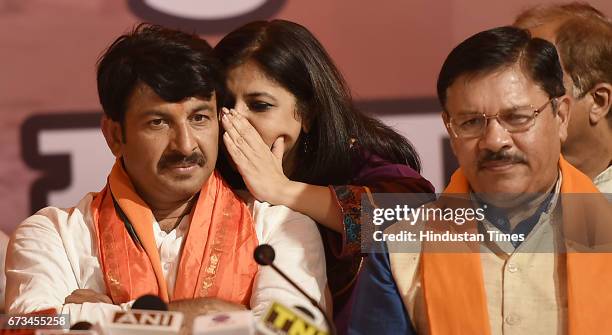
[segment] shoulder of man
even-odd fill
[[[50,233],[54,232],[61,235],[64,230],[79,230],[88,229],[91,224],[91,203],[96,193],[88,193],[78,202],[76,206],[67,208],[62,208],[51,206],[43,208],[27,218],[18,225],[12,235],[12,237],[26,237],[32,231],[45,230]]]

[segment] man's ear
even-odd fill
[[[448,121],[449,123],[450,118],[447,111],[442,111],[441,116],[445,127],[447,127]]]
[[[112,120],[108,116],[104,115],[101,120],[101,128],[106,141],[108,146],[115,157],[119,158],[122,154],[121,150],[123,141],[122,134],[121,123]]]
[[[447,111],[445,109],[441,114],[441,119],[442,117],[444,127],[445,127],[450,138],[455,138],[453,130],[449,127],[450,117]]]
[[[592,124],[596,124],[602,120],[605,120],[609,112],[612,105],[612,85],[609,83],[598,83],[587,93],[591,96],[593,103],[589,111],[589,120]]]
[[[449,127],[450,117],[447,111],[445,110],[441,113],[441,117],[443,121],[444,127],[446,128],[450,141],[449,140],[452,151],[456,158],[457,157],[456,148],[456,146],[455,146],[457,138],[454,133],[452,129]]]
[[[555,116],[559,123],[559,136],[562,144],[565,141],[567,137],[567,132],[570,116],[571,118],[570,111],[570,107],[571,101],[567,95],[556,98],[556,105],[557,111]]]

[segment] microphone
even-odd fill
[[[233,335],[237,334],[246,335],[255,335],[254,318],[251,311],[235,311],[231,312],[224,312],[197,316],[194,320],[192,330],[192,335]]]
[[[137,299],[134,303],[130,311],[119,311],[114,313],[107,321],[104,325],[105,334],[112,335],[127,335],[131,334],[142,335],[178,334],[183,323],[183,314],[179,312],[169,311],[166,303],[162,301],[159,297],[152,295],[145,295]]]
[[[135,301],[132,305],[132,309],[143,310],[168,311],[168,306],[160,297],[151,294],[147,294],[142,296],[135,300]]]
[[[320,311],[325,320],[328,330],[331,335],[336,335],[336,330],[334,325],[329,318],[317,301],[308,294],[292,280],[283,272],[274,265],[275,253],[273,247],[267,244],[261,244],[255,248],[254,253],[254,258],[256,262],[260,265],[265,266],[269,266],[277,273],[296,289],[305,297],[309,300],[310,303]]]
[[[79,321],[70,327],[70,330],[89,330],[91,329],[93,325],[89,322],[85,321]]]
[[[263,334],[286,335],[326,335],[329,333],[315,326],[313,319],[305,315],[302,310],[310,311],[300,306],[296,306],[295,309],[286,306],[278,302],[273,302],[263,316],[257,326],[258,331]]]
[[[139,310],[132,310],[125,312],[115,312],[114,314],[104,327],[108,334],[113,335],[123,335],[136,334],[145,335],[178,334],[183,322],[183,314],[178,312]]]

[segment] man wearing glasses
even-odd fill
[[[608,287],[612,280],[612,253],[602,253],[605,234],[602,227],[609,226],[610,205],[587,177],[561,157],[561,144],[567,136],[569,101],[563,85],[563,74],[554,45],[544,40],[531,37],[526,30],[510,27],[501,27],[478,33],[457,46],[446,59],[438,78],[437,91],[443,110],[442,118],[451,138],[451,145],[460,165],[440,198],[424,209],[454,210],[471,208],[484,211],[484,219],[472,218],[461,224],[437,217],[421,217],[416,225],[401,221],[387,229],[383,252],[370,254],[359,282],[350,330],[351,334],[543,334],[608,334],[612,327],[608,312],[612,309],[612,295]],[[416,242],[397,239],[405,231],[416,232]],[[431,240],[423,231],[439,234],[447,239]],[[474,239],[460,239],[455,236],[470,236]]]

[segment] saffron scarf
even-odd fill
[[[486,293],[484,287],[483,271],[479,252],[471,245],[465,244],[466,252],[453,253],[433,252],[425,252],[436,248],[425,242],[421,259],[421,265],[423,290],[431,335],[464,334],[490,334],[490,325],[488,317]],[[577,252],[566,240],[567,253],[566,262],[567,271],[568,331],[569,335],[596,334],[608,334],[612,328],[612,292],[609,287],[612,282],[612,253]],[[604,197],[597,197],[598,191],[588,177],[560,157],[559,165],[562,175],[561,194],[592,194],[588,203],[579,197],[561,197],[564,232],[572,231],[570,235],[576,237],[576,231],[581,231],[584,236],[580,241],[588,241],[593,229],[599,234],[597,238],[609,232],[610,220],[610,205]],[[468,180],[460,169],[454,173],[444,194],[468,194],[470,190]],[[477,228],[473,222],[459,229],[473,231]]]
[[[184,239],[172,300],[202,297],[213,297],[248,306],[253,282],[258,267],[253,258],[253,252],[258,243],[251,214],[242,200],[235,194],[215,170],[202,187],[197,202],[192,210],[188,233]],[[155,294],[169,303],[168,288],[162,271],[160,259],[153,232],[154,216],[147,204],[139,197],[121,163],[117,159],[108,178],[107,184],[101,192],[97,194],[92,202],[92,215],[98,239],[99,258],[102,268],[107,291],[115,304],[131,301],[145,294]]]

